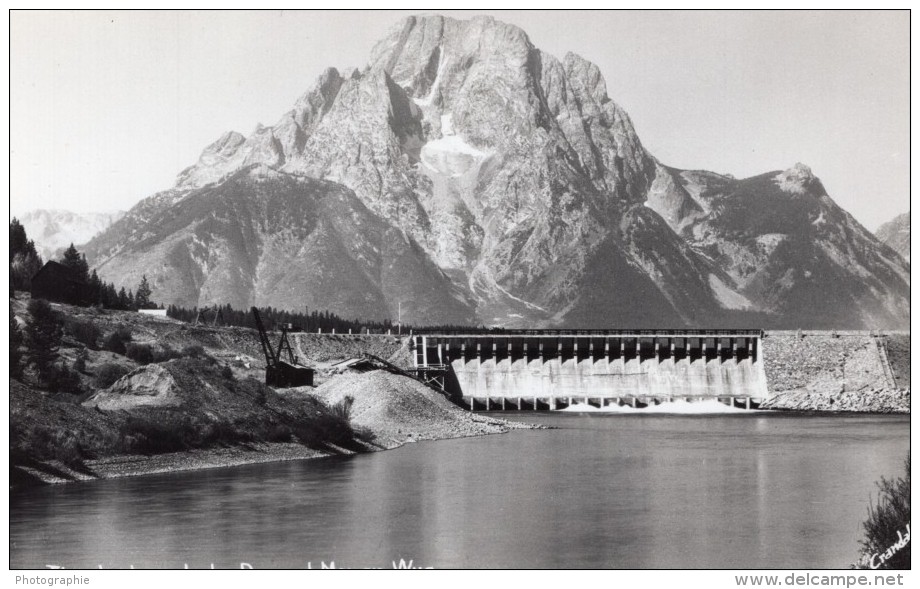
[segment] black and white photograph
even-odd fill
[[[9,10],[9,567],[16,584],[76,586],[113,569],[297,570],[338,569],[596,569],[724,571],[723,586],[840,585],[901,586],[910,567],[910,329],[911,51],[910,10],[429,10]]]

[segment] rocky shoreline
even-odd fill
[[[910,334],[896,333],[881,335],[864,332],[768,332],[763,340],[766,377],[771,396],[759,406],[763,410],[841,413],[910,413]]]
[[[845,413],[910,414],[910,389],[871,388],[864,391],[811,391],[803,389],[780,392],[762,403],[760,409],[807,412],[813,411]]]
[[[355,454],[356,452],[342,448],[334,448],[326,452],[316,450],[294,443],[258,443],[214,449],[200,449],[156,455],[123,455],[86,461],[78,470],[55,460],[42,462],[40,468],[17,466],[27,476],[11,482],[11,486],[24,486],[81,482],[128,477],[232,467],[263,463],[313,459]],[[390,437],[382,444],[366,444],[367,452],[397,449],[407,443],[489,435],[508,432],[514,429],[539,429],[545,427],[511,422],[505,422],[509,425],[498,431],[472,432],[464,436],[448,435],[441,437],[416,437],[409,431],[402,440]]]
[[[59,460],[31,461],[27,464],[16,464],[17,475],[11,483],[15,486],[55,484],[239,466],[260,463],[310,459],[394,449],[408,443],[505,433],[514,429],[540,429],[545,427],[469,413],[454,405],[444,397],[421,383],[405,377],[381,371],[339,376],[316,388],[307,387],[279,391],[279,395],[300,399],[306,396],[330,406],[340,402],[346,397],[352,399],[351,421],[358,435],[355,441],[357,448],[348,449],[327,443],[324,449],[312,448],[296,442],[260,442],[156,454],[122,454],[83,461],[78,465],[69,465]]]

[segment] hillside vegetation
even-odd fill
[[[68,374],[68,381],[50,386],[31,363],[25,366],[18,379],[10,379],[11,443],[11,464],[14,480],[20,483],[46,475],[67,479],[79,473],[92,477],[91,461],[122,455],[151,455],[182,451],[268,443],[297,444],[327,453],[366,450],[373,437],[370,433],[356,434],[351,428],[347,410],[321,402],[304,390],[276,391],[262,383],[263,373],[254,331],[237,328],[199,328],[171,320],[134,313],[50,304],[61,333],[51,362],[54,371]],[[31,320],[25,296],[10,301],[13,320],[24,328]]]
[[[265,363],[255,330],[228,326],[195,326],[169,318],[130,312],[32,301],[20,292],[10,301],[11,333],[19,333],[19,340],[11,340],[11,354],[20,368],[10,380],[11,441],[11,479],[15,485],[82,480],[387,449],[412,441],[498,433],[526,425],[469,414],[414,379],[381,371],[337,376],[331,364],[367,352],[405,364],[409,356],[405,339],[397,336],[292,334],[292,344],[301,361],[315,368],[318,388],[306,387],[276,390],[263,384]],[[47,345],[40,359],[34,350],[35,313],[41,314]]]

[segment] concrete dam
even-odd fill
[[[488,334],[448,333],[414,334],[412,340],[415,372],[421,377],[438,385],[462,405],[472,410],[547,410],[562,409],[573,404],[583,404],[601,408],[616,404],[640,407],[677,400],[695,401],[714,400],[739,408],[754,408],[768,396],[762,348],[763,331],[757,330],[696,330],[558,331],[542,330]]]

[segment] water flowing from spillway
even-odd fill
[[[568,397],[624,397],[644,395],[666,398],[685,397],[747,396],[758,398],[766,397],[766,384],[761,363],[745,359],[740,361],[696,360],[683,359],[661,361],[655,358],[649,359],[609,360],[605,358],[598,361],[572,359],[547,361],[495,359],[465,361],[453,360],[453,368],[464,396],[481,397]]]
[[[607,405],[602,408],[583,403],[575,403],[558,411],[575,413],[592,412],[602,413],[637,414],[676,414],[683,415],[706,414],[752,414],[760,411],[735,407],[731,407],[716,400],[707,400],[695,402],[689,402],[682,400],[662,403],[641,408],[634,408],[628,405]]]

